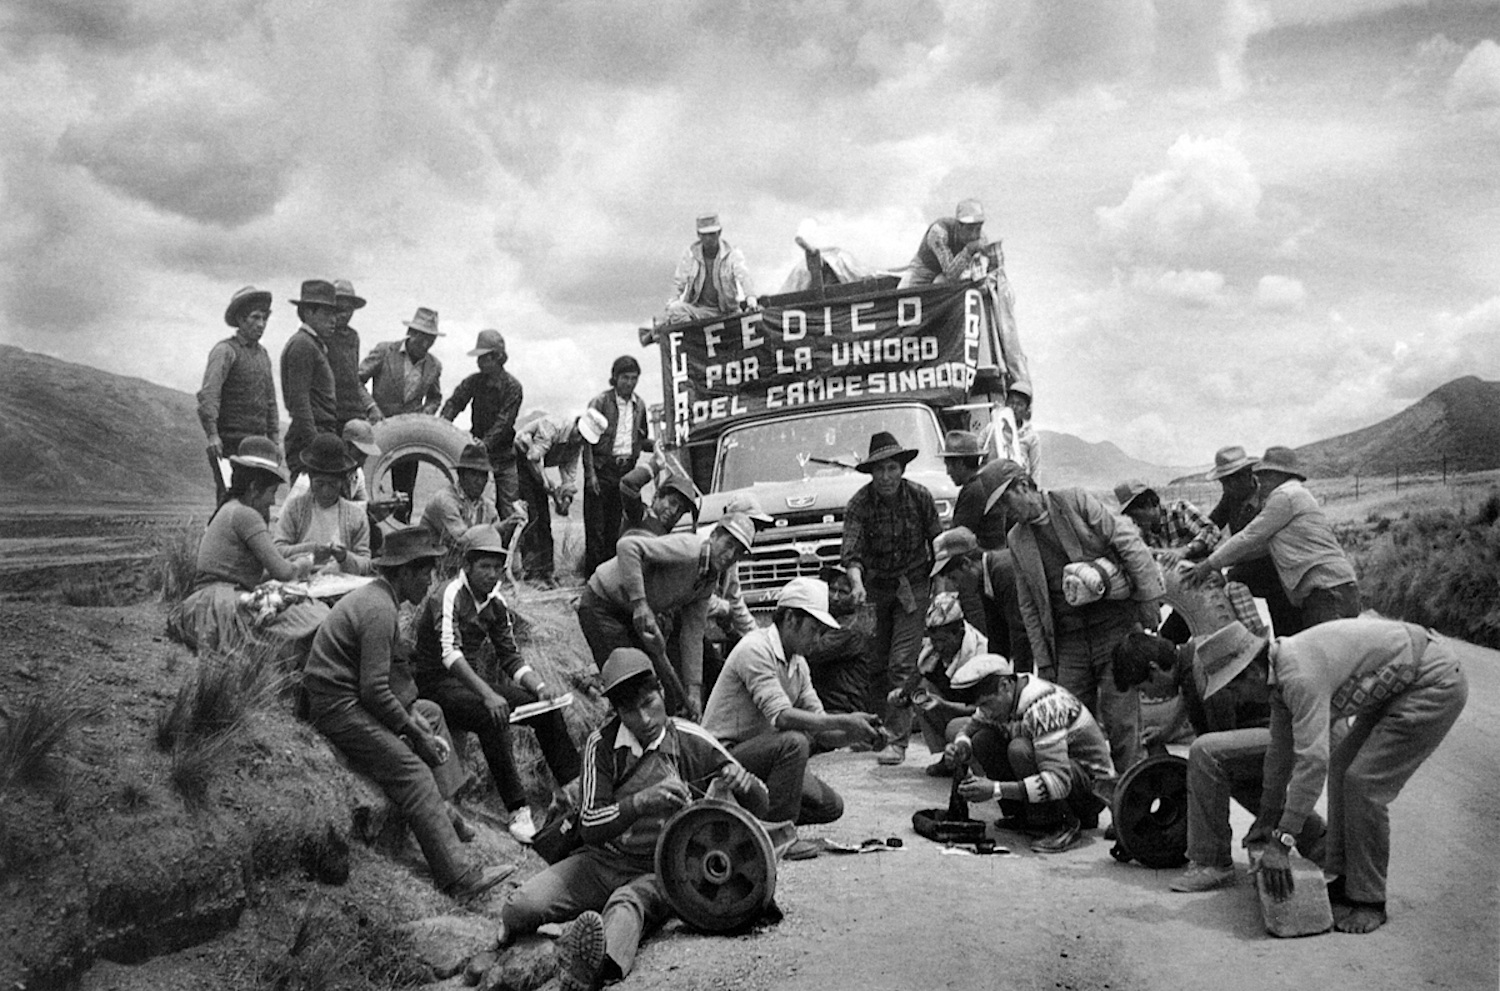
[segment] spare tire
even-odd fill
[[[469,432],[440,417],[421,413],[407,413],[384,419],[373,425],[375,440],[382,453],[368,457],[364,467],[367,483],[372,494],[376,492],[393,464],[400,459],[413,457],[434,465],[451,481],[455,478],[455,467],[465,447],[477,441]],[[418,515],[414,506],[414,518]]]

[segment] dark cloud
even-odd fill
[[[90,120],[70,127],[62,136],[56,152],[60,163],[81,165],[105,185],[169,213],[230,229],[272,211],[286,192],[295,160],[271,141],[265,114],[219,112],[201,98],[155,100],[122,117]]]
[[[171,42],[174,47],[229,36],[254,14],[260,0],[59,0],[8,0],[0,14],[0,44],[16,52],[51,42],[72,43],[89,50],[119,52]]]

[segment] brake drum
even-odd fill
[[[1112,807],[1112,814],[1117,836],[1117,849],[1110,851],[1119,861],[1134,859],[1151,868],[1170,868],[1186,863],[1188,817],[1187,760],[1171,754],[1157,754],[1140,761],[1123,775],[1117,784]]]
[[[755,921],[772,902],[776,883],[776,856],[771,840],[762,824],[751,814],[734,803],[706,798],[679,811],[665,824],[659,838],[655,858],[656,871],[667,898],[681,919],[690,927],[705,933],[722,933],[737,930]]]

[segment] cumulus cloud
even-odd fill
[[[1202,255],[1208,251],[1236,248],[1255,226],[1263,191],[1244,154],[1222,138],[1197,138],[1184,134],[1167,150],[1168,168],[1136,179],[1124,200],[1116,206],[1098,208],[1095,212],[1104,240],[1123,258],[1167,261]]]
[[[1306,291],[1302,282],[1294,278],[1278,275],[1265,275],[1258,282],[1255,295],[1255,304],[1259,309],[1277,311],[1289,311],[1298,309],[1305,303]]]
[[[1493,40],[1486,38],[1469,51],[1451,78],[1444,96],[1444,104],[1448,110],[1459,113],[1478,110],[1493,110],[1500,107],[1500,46]]]
[[[1471,375],[1492,379],[1500,377],[1500,361],[1495,358],[1494,341],[1500,338],[1500,295],[1481,302],[1461,313],[1443,312],[1434,317],[1414,335],[1397,340],[1392,350],[1391,360],[1385,383],[1388,394],[1398,399],[1415,400],[1455,378]]]
[[[1139,291],[1179,301],[1186,305],[1199,307],[1221,305],[1226,302],[1224,295],[1225,278],[1221,273],[1212,271],[1154,271],[1137,269],[1132,275],[1132,287]]]

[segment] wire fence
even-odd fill
[[[1429,462],[1402,466],[1386,471],[1363,471],[1342,476],[1310,478],[1304,485],[1324,504],[1356,503],[1377,499],[1395,499],[1407,494],[1416,500],[1421,493],[1444,489],[1456,491],[1476,487],[1489,487],[1500,483],[1500,470],[1482,466],[1474,459],[1437,458]],[[1218,502],[1222,491],[1217,481],[1193,480],[1161,486],[1157,491],[1163,500],[1186,499],[1206,512]]]

